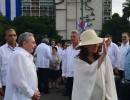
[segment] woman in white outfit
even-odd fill
[[[96,34],[94,30],[90,29],[83,32],[80,37],[81,41],[78,48],[80,49],[80,51],[79,55],[75,59],[74,76],[74,80],[72,96],[72,100],[118,100],[117,97],[117,95],[115,87],[114,77],[113,73],[112,66],[108,57],[106,54],[107,54],[107,48],[105,43],[105,39],[99,38]],[[103,52],[101,55],[98,51],[99,42],[100,43],[102,43],[102,41],[104,45]]]

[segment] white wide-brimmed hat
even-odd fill
[[[103,38],[98,37],[95,31],[91,29],[87,30],[82,33],[81,32],[80,39],[81,40],[78,46],[90,45],[95,44],[102,43],[103,42]],[[107,38],[104,39],[107,40]]]

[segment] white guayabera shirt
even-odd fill
[[[39,68],[49,68],[49,62],[50,64],[49,60],[51,56],[50,47],[44,43],[41,43],[37,46],[36,51],[36,56],[37,54],[36,61],[36,67]]]
[[[32,55],[22,48],[18,47],[13,53],[11,56],[10,61],[10,66],[7,77],[7,83],[6,87],[5,96],[4,100],[32,100],[31,98],[33,95],[36,90],[37,92],[37,81],[36,68],[33,62],[33,58]]]
[[[79,55],[80,50],[75,50],[75,48],[73,48],[73,45],[71,45],[66,49],[65,53],[64,60],[62,68],[62,76],[71,77],[73,77],[74,73],[74,65],[75,61],[74,63],[74,58],[77,57],[78,53]]]
[[[105,100],[105,96],[108,100],[118,100],[116,91],[114,77],[112,67],[109,59],[107,55],[105,59],[102,63],[99,69],[98,66],[98,60],[97,60],[91,64],[88,64],[88,63],[77,58],[75,59],[74,76],[74,80],[72,96],[72,100]]]
[[[126,44],[123,44],[123,42],[119,48],[118,61],[118,66],[119,70],[125,71],[124,70],[124,64],[127,51],[130,46],[128,41]]]
[[[113,69],[116,67],[118,67],[118,58],[119,54],[118,56],[119,52],[119,48],[115,43],[111,42],[111,43],[108,47],[108,52],[107,53],[110,58],[110,59]]]
[[[15,48],[10,47],[7,43],[5,44],[4,45],[0,47],[0,87],[5,86],[6,86],[6,83],[7,71],[9,68],[9,64],[10,56],[13,52],[15,49]]]

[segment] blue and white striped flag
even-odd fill
[[[0,0],[0,10],[3,15],[6,16],[6,17],[8,20],[12,20],[15,18],[13,17],[20,16],[21,16],[21,0]]]

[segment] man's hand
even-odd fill
[[[64,83],[67,83],[67,80],[65,76],[62,76],[62,79]]]
[[[105,57],[107,53],[108,48],[106,44],[105,39],[103,39],[103,52],[99,58],[98,61],[98,68],[99,68],[101,64],[104,60]]]
[[[119,71],[118,67],[115,67],[114,69],[115,73],[118,73],[118,69]]]
[[[3,96],[4,95],[4,91],[2,87],[0,89],[0,95]]]
[[[40,92],[38,91],[36,91],[32,97],[32,100],[39,100],[41,95],[40,96]]]
[[[106,96],[105,95],[105,100],[108,100]]]

